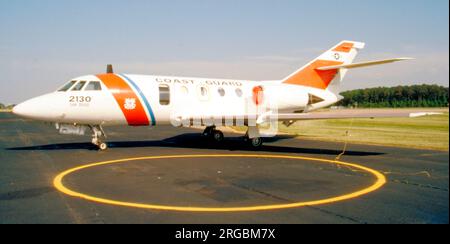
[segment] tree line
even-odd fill
[[[352,107],[372,108],[391,107],[397,108],[402,107],[448,107],[449,93],[449,89],[450,88],[436,85],[428,85],[425,84],[421,85],[404,86],[388,87],[383,87],[360,89],[342,92],[341,95],[345,98],[338,103],[339,106]]]
[[[1,103],[0,104],[0,109],[11,109],[15,106],[13,105],[5,105]]]

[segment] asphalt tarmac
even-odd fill
[[[86,164],[121,159],[153,156],[202,155],[207,157],[153,158],[100,165],[76,171],[64,177],[62,181],[68,189],[97,198],[147,205],[189,207],[211,209],[244,208],[254,206],[274,206],[325,199],[332,199],[368,188],[377,180],[373,174],[351,167],[317,161],[323,159],[333,160],[343,149],[343,143],[311,141],[282,136],[268,139],[263,147],[256,152],[245,146],[240,135],[226,133],[226,141],[219,145],[210,142],[200,136],[200,130],[168,127],[142,127],[136,128],[114,127],[106,128],[110,149],[100,153],[90,143],[90,137],[67,136],[59,135],[53,125],[24,120],[7,113],[0,113],[0,223],[276,223],[449,223],[449,152],[434,151],[350,144],[341,160],[373,169],[383,174],[387,180],[382,187],[366,194],[341,201],[331,201],[324,204],[292,208],[257,211],[202,212],[147,209],[96,202],[67,195],[54,187],[54,178],[63,171]],[[293,159],[287,157],[303,157],[303,159]],[[255,155],[260,157],[245,157],[245,155]],[[281,154],[287,158],[275,158]]]

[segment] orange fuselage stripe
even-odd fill
[[[120,77],[114,74],[101,74],[97,76],[111,92],[130,126],[144,126],[149,125],[149,119],[141,102],[139,98],[127,82]],[[126,106],[127,102],[130,105]]]

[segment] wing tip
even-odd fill
[[[410,113],[409,116],[410,118],[414,118],[427,116],[436,115],[441,115],[444,113],[436,112],[418,112],[414,113]]]

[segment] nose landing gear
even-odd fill
[[[97,145],[99,150],[102,151],[106,150],[108,147],[107,143],[103,142],[101,142]]]
[[[99,125],[90,126],[90,127],[93,133],[92,138],[92,143],[97,146],[97,148],[101,151],[103,151],[107,149],[108,148],[108,144],[104,141],[106,139],[106,135],[103,130],[103,128]]]

